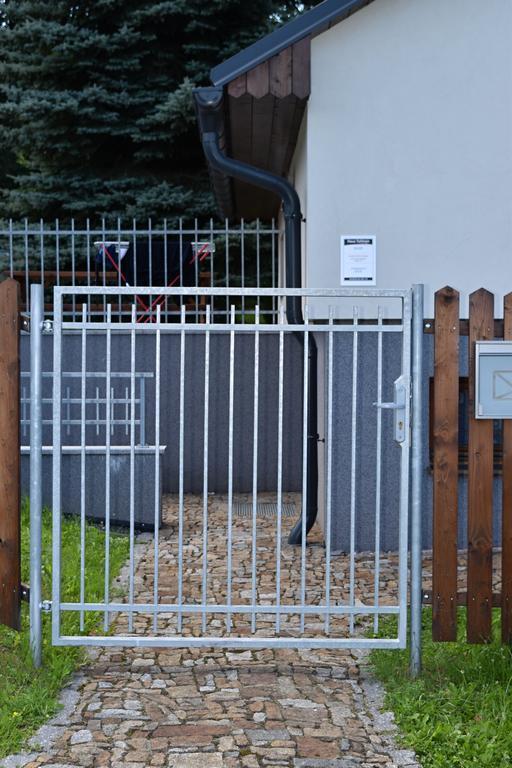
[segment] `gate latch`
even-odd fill
[[[399,445],[405,441],[406,433],[406,410],[407,394],[406,377],[402,375],[394,382],[394,402],[375,402],[374,406],[381,409],[392,410],[394,415],[394,439]]]

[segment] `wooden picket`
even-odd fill
[[[469,303],[469,396],[468,400],[469,416],[468,460],[468,554],[467,577],[467,640],[476,643],[491,640],[492,589],[492,524],[493,500],[493,420],[475,419],[475,341],[480,340],[491,340],[494,336],[494,296],[483,288],[470,295]]]
[[[439,641],[455,641],[457,632],[456,615],[457,605],[467,605],[467,640],[471,643],[490,642],[492,635],[492,606],[501,606],[503,643],[512,642],[512,420],[503,420],[502,471],[502,595],[493,594],[493,515],[494,429],[493,420],[475,419],[475,341],[501,337],[512,341],[512,293],[505,297],[503,322],[494,320],[494,295],[482,288],[470,295],[468,321],[459,320],[459,295],[453,288],[446,287],[436,293],[434,332],[433,442],[433,569],[432,575],[433,639]],[[459,478],[459,334],[468,337],[468,401],[467,492],[468,504],[466,592],[458,590],[457,533]]]
[[[502,625],[502,643],[512,643],[512,637],[512,420],[504,420],[503,429],[503,446],[502,469],[503,473],[502,496]],[[512,340],[512,292],[504,297],[504,319],[503,334],[505,340]]]
[[[15,280],[9,279],[0,284],[0,623],[15,629],[20,629],[21,579],[20,523],[20,455],[19,410],[20,388],[19,319],[20,297],[19,285]]]
[[[434,507],[432,588],[433,596],[433,639],[440,641],[456,640],[457,580],[457,520],[458,498],[458,446],[459,360],[459,294],[449,286],[435,293],[434,379],[433,446],[433,489]]]

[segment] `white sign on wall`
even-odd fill
[[[341,285],[350,286],[369,286],[376,285],[376,237],[368,235],[341,235]]]

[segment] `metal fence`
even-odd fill
[[[82,399],[81,386],[82,375],[79,371],[64,372],[62,374],[62,405],[63,411],[62,424],[68,445],[78,445],[80,441],[80,427],[85,426],[87,444],[94,444],[94,438],[103,434],[107,424],[107,410],[110,414],[109,423],[111,437],[128,436],[132,425],[130,385],[130,374],[125,372],[114,372],[111,376],[110,398],[105,391],[105,373],[98,371],[85,371],[85,395]],[[137,444],[143,447],[146,443],[146,381],[153,378],[153,372],[136,372],[135,377],[136,394],[133,403],[135,410],[133,422],[137,430]],[[30,385],[25,382],[30,379],[30,372],[22,372],[20,407],[21,444],[22,448],[29,443],[30,425]],[[41,424],[43,428],[53,425],[52,411],[53,401],[52,393],[53,373],[45,372],[41,375],[48,385],[46,394],[41,401],[43,412]]]
[[[21,284],[23,309],[30,313],[30,284],[37,283],[43,284],[45,317],[53,316],[53,290],[54,286],[151,287],[278,287],[278,237],[280,232],[275,222],[265,224],[259,221],[234,224],[228,221],[188,222],[181,220],[171,226],[166,220],[159,222],[117,221],[113,224],[105,221],[96,226],[88,219],[79,224],[72,220],[67,224],[60,221],[32,223],[0,222],[0,272],[14,278]],[[197,317],[204,308],[198,297],[183,295],[177,299],[157,292],[136,298],[138,322],[153,321],[157,305],[161,306],[160,319],[165,322],[179,320],[182,306]],[[89,297],[88,313],[105,319],[107,302],[112,304],[112,319],[130,315],[131,308],[116,295]],[[76,300],[72,295],[63,308],[65,319],[77,319]],[[253,312],[253,303],[241,299],[236,306],[244,314]],[[269,320],[275,320],[275,304],[268,304],[260,309]],[[224,305],[210,308],[219,319],[230,310]]]
[[[63,645],[278,647],[405,647],[407,619],[408,555],[412,291],[168,288],[163,293],[204,298],[205,314],[192,323],[183,306],[177,323],[164,322],[162,305],[156,305],[154,323],[138,323],[135,294],[147,299],[152,288],[62,287],[55,289],[53,409],[53,643]],[[87,343],[100,332],[105,336],[105,393],[110,393],[120,346],[129,350],[130,439],[127,453],[129,472],[126,487],[114,489],[111,431],[112,407],[108,397],[103,427],[104,451],[93,466],[87,451],[84,423],[75,469],[80,477],[79,513],[81,529],[80,600],[71,600],[60,580],[60,530],[62,515],[71,512],[63,504],[63,488],[70,469],[65,464],[66,407],[62,400],[65,347],[80,339],[82,364],[80,370],[82,422],[86,404]],[[139,565],[135,556],[138,476],[135,417],[137,348],[141,335],[152,339],[155,418],[148,435],[142,471],[153,479],[148,499],[154,524],[154,539]],[[318,523],[307,542],[305,509],[308,496],[308,412],[313,397],[309,377],[309,356],[314,343],[321,351],[317,385],[325,393]],[[283,481],[283,464],[291,443],[282,418],[291,397],[285,385],[285,361],[291,345],[299,345],[301,355],[302,489],[290,496]],[[92,474],[103,490],[102,520],[105,527],[104,600],[90,599],[87,589],[86,521],[88,510],[86,488]],[[258,485],[258,463],[268,447],[260,443],[260,383],[276,365],[277,409],[274,426],[278,449],[275,462],[276,490],[271,496]],[[176,425],[178,494],[163,500],[161,496],[161,391],[173,386],[178,406]],[[32,323],[31,481],[36,516],[42,404],[37,372],[41,347],[40,322]],[[189,498],[184,489],[187,455],[187,415],[194,407],[204,420],[202,494]],[[111,526],[118,505],[128,509],[130,553],[125,582],[112,594],[109,561]],[[227,494],[210,496],[210,436],[218,409],[227,407]],[[368,486],[371,473],[374,477],[372,505],[375,535],[373,552],[358,553],[356,535],[362,483]],[[191,403],[184,383],[190,348],[199,339],[204,362],[197,372],[203,394]],[[253,465],[253,491],[239,499],[233,481],[238,456],[249,450]],[[132,307],[130,315],[113,318],[113,307],[108,301],[105,320],[100,320],[89,311],[89,299],[118,296]],[[387,459],[391,453],[399,460],[394,492],[383,502],[382,481]],[[338,553],[332,546],[333,523],[341,514],[350,533],[348,549]],[[381,552],[381,530],[392,520],[400,543],[395,557]],[[253,372],[253,391],[241,401],[237,389],[238,370],[249,361]],[[372,457],[359,466],[360,445],[370,423],[376,425]],[[302,531],[300,545],[292,548],[287,537],[295,520],[284,512],[293,503]],[[383,615],[396,616],[397,626],[374,638],[368,635]],[[302,303],[303,319],[287,324],[286,301],[294,297]],[[261,323],[260,305],[266,301],[276,302],[278,323]],[[174,381],[162,381],[162,358],[171,355],[177,361]],[[350,494],[341,499],[334,492],[335,477],[342,473],[350,479]],[[262,358],[260,341],[267,335],[275,341],[275,362]],[[389,339],[400,349],[398,377],[387,361]],[[213,301],[229,305],[229,322],[218,321],[211,309]],[[253,321],[237,312],[236,301],[253,301]],[[84,631],[90,614],[101,619],[104,633]],[[351,381],[347,401],[339,388],[340,368]],[[72,295],[77,303],[76,318],[65,319],[64,308]],[[218,371],[218,348],[227,346],[226,370]],[[379,304],[392,301],[396,311],[385,321]],[[244,440],[235,445],[235,424],[245,423]],[[373,364],[362,363],[361,353],[364,347],[374,355]],[[365,322],[359,320],[358,304],[365,302]],[[347,304],[352,308],[352,319],[347,322]],[[340,441],[340,435],[349,436],[348,445]],[[143,578],[135,570],[146,567]]]

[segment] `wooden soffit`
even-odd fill
[[[288,175],[310,89],[310,47],[311,37],[307,37],[295,43],[227,84],[226,89],[226,102],[229,154],[236,159],[282,176]],[[233,187],[233,206],[236,215],[250,219],[256,218],[269,219],[277,215],[280,202],[273,194],[235,180]]]

